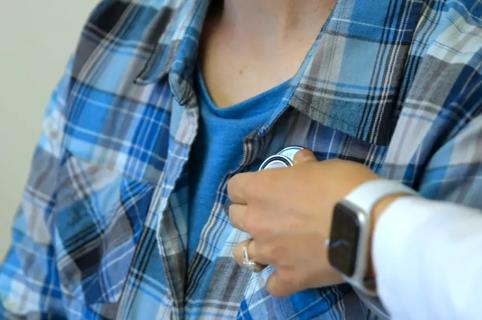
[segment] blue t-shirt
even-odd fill
[[[268,121],[274,110],[278,107],[289,86],[289,80],[283,83],[249,99],[229,107],[218,108],[212,100],[200,72],[198,70],[195,85],[200,110],[199,131],[192,148],[189,165],[189,208],[188,261],[191,262],[197,247],[202,229],[207,221],[213,207],[221,181],[230,172],[240,165],[243,154],[243,141],[248,135]]]

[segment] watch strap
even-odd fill
[[[358,208],[357,212],[363,212],[363,226],[360,231],[356,261],[355,274],[346,280],[368,296],[375,296],[376,292],[366,286],[364,281],[367,269],[367,258],[369,242],[371,222],[371,218],[373,209],[378,202],[387,196],[397,194],[417,195],[414,190],[398,182],[385,179],[369,180],[357,187],[345,197],[343,201],[348,203],[353,207]]]
[[[358,186],[345,197],[346,200],[363,210],[367,215],[371,215],[374,207],[380,200],[387,196],[397,194],[404,194],[415,195],[416,193],[414,190],[398,182],[385,179],[377,179],[368,181]]]

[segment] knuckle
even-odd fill
[[[265,244],[264,242],[263,245],[260,245],[258,250],[260,256],[269,261],[273,261],[271,262],[276,265],[277,264],[279,255],[276,253],[278,252],[277,247],[270,243]]]
[[[235,193],[237,189],[237,176],[233,176],[228,182],[227,187],[228,196],[231,198]]]
[[[274,264],[280,267],[287,268],[286,261],[290,260],[286,258],[288,258],[292,249],[285,245],[285,240],[281,237],[274,236],[276,237],[270,237],[267,242],[264,249],[264,253],[270,257]]]
[[[273,297],[278,297],[282,296],[282,293],[278,286],[270,285],[268,285],[267,288],[266,288],[270,295],[275,296]]]
[[[290,288],[300,288],[302,283],[302,278],[298,273],[291,270],[288,271],[280,272],[280,278],[284,284],[285,284]]]
[[[284,247],[278,245],[274,245],[272,246],[271,247],[269,253],[271,257],[271,258],[274,262],[274,263],[278,264],[278,262],[285,260],[282,258],[286,255],[286,251],[282,248]]]
[[[267,183],[267,172],[259,172],[255,174],[254,174],[247,185],[247,189],[246,192],[248,197],[255,200],[264,199],[269,189]]]
[[[252,211],[248,210],[246,213],[244,221],[244,228],[250,232],[253,235],[259,234],[259,223],[258,223],[256,218]]]
[[[262,216],[262,213],[255,210],[250,210],[248,209],[244,218],[243,222],[245,230],[248,230],[250,234],[254,237],[265,237],[270,234],[270,225],[266,223]]]
[[[247,198],[252,199],[257,199],[259,192],[261,191],[256,181],[259,180],[255,177],[249,181],[246,186],[245,194]]]

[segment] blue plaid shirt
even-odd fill
[[[230,318],[251,319],[335,319],[369,317],[369,313],[348,285],[307,290],[285,298],[271,297],[263,287],[271,269],[255,275],[237,266],[231,255],[233,246],[248,236],[230,226],[226,212],[226,182],[233,172],[222,179],[213,209],[205,226],[192,264],[186,264],[188,179],[184,169],[197,128],[199,112],[192,84],[200,32],[210,2],[205,0],[104,0],[96,7],[84,28],[75,54],[46,111],[42,134],[33,158],[31,173],[13,229],[13,244],[0,271],[0,313],[7,318],[136,319]],[[236,172],[252,170],[266,157],[289,145],[301,145],[314,150],[320,160],[339,158],[362,162],[384,177],[402,182],[416,189],[425,197],[446,200],[482,209],[482,2],[478,0],[339,0],[333,13],[321,32],[282,100],[279,109],[264,126],[245,139],[243,161]]]

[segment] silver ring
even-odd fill
[[[242,265],[252,272],[259,272],[261,271],[266,267],[262,265],[257,263],[250,258],[248,252],[248,246],[252,239],[251,239],[247,241],[243,247],[243,256]]]

